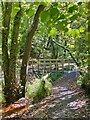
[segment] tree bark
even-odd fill
[[[7,2],[5,3],[5,7],[4,9],[4,4],[2,4],[2,11],[3,13],[2,18],[3,16],[2,21],[2,27],[3,25],[2,32],[2,58],[3,64],[4,78],[5,86],[4,91],[5,99],[7,103],[9,102],[10,94],[11,91],[8,90],[10,90],[10,86],[9,71],[9,62],[8,47],[8,38],[10,26],[10,22],[12,7],[12,3],[11,2]]]
[[[19,91],[18,93],[19,89],[19,84],[17,85],[16,81],[17,83],[16,78],[16,64],[18,49],[18,40],[19,30],[21,18],[22,12],[21,4],[19,1],[19,7],[20,9],[16,14],[14,18],[14,22],[13,29],[11,37],[11,43],[10,56],[9,71],[9,77],[11,85],[12,94],[11,94],[12,96],[12,100],[13,102],[19,99]]]
[[[11,45],[10,56],[8,53],[9,49],[8,51],[8,39],[9,35],[10,23],[12,8],[12,2],[5,2],[7,3],[2,4],[3,19],[2,22],[3,27],[2,32],[2,55],[3,63],[4,79],[5,83],[4,92],[4,96],[7,104],[13,103],[13,102],[17,100],[19,98],[17,87],[15,81],[16,83],[15,79],[16,81],[16,60],[17,56],[18,42],[17,43],[18,39],[19,30],[21,15],[21,5],[19,4],[20,9],[17,13],[14,18],[14,22],[13,29],[11,37]],[[5,4],[5,6],[3,5]],[[17,97],[18,95],[18,98]]]
[[[35,15],[34,18],[31,28],[28,33],[26,43],[23,57],[22,61],[22,65],[21,69],[20,78],[22,88],[22,92],[21,97],[25,97],[25,90],[26,78],[26,74],[27,64],[29,59],[31,47],[32,41],[33,36],[37,28],[39,20],[39,16],[41,12],[45,7],[44,5],[39,5]]]

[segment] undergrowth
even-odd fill
[[[33,99],[34,102],[37,102],[43,98],[51,94],[52,94],[52,85],[49,78],[48,77],[48,73],[47,75],[41,78],[42,79],[37,79],[36,77],[35,81],[31,84],[28,84],[26,87],[26,97],[31,98],[29,99]]]
[[[90,95],[90,82],[88,74],[88,72],[84,73],[84,74],[79,76],[78,79],[77,84],[81,86],[85,91],[86,93]]]

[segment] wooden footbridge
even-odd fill
[[[30,59],[28,63],[27,71],[27,75],[32,76],[36,74],[37,75],[45,75],[47,73],[53,73],[57,71],[63,72],[66,71],[70,71],[68,70],[72,71],[76,71],[74,70],[77,69],[76,65],[72,59],[70,58],[66,59]],[[3,73],[1,70],[0,75],[0,79],[3,79]],[[20,75],[19,71],[18,73],[17,71],[17,77],[21,76]],[[21,64],[21,62],[19,66],[20,68]]]
[[[76,66],[72,59],[30,59],[28,64],[27,71],[28,71],[28,75],[37,74],[44,74],[53,72],[60,71],[62,72],[66,70],[75,70],[76,68]]]

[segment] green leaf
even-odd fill
[[[58,17],[59,13],[60,13],[58,9],[56,8],[51,7],[50,11],[50,15],[53,19],[53,17]]]
[[[72,35],[74,37],[79,35],[79,30],[78,29],[74,29],[68,28],[68,30],[67,34]]]
[[[58,2],[54,2],[53,4],[52,2],[53,7],[57,7],[58,6]]]
[[[77,19],[79,15],[78,13],[73,15],[70,17],[70,21],[71,19],[72,21]]]
[[[81,31],[79,32],[84,32],[85,28],[80,27],[82,28],[78,29]]]
[[[70,7],[69,8],[68,12],[72,13],[76,10],[78,9],[76,5],[74,5]]]
[[[48,35],[49,36],[55,35],[57,33],[57,29],[53,27],[50,31]]]
[[[20,10],[19,5],[18,3],[13,3],[12,10],[12,17],[14,17],[19,10]]]
[[[34,15],[35,10],[30,8],[31,9],[27,9],[26,12],[26,14],[31,17],[32,16]]]
[[[56,20],[60,20],[65,19],[66,16],[63,14],[61,14],[59,18]]]
[[[50,16],[48,12],[49,11],[43,11],[40,16],[41,20],[41,22],[46,22],[50,20]]]
[[[56,8],[56,7],[59,8],[61,7],[61,3],[59,2],[54,2],[53,1],[52,6]]]
[[[61,14],[60,19],[65,19],[65,15],[63,14]]]
[[[64,32],[68,32],[68,28],[64,28]]]
[[[58,23],[58,28],[59,30],[63,30],[64,29],[64,25],[62,23]]]

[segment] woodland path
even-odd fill
[[[54,82],[53,86],[53,95],[49,96],[45,98],[40,102],[38,104],[30,105],[24,109],[26,109],[23,113],[21,109],[21,112],[17,112],[17,114],[12,114],[7,118],[12,118],[18,120],[28,119],[32,120],[38,118],[40,120],[73,120],[90,120],[90,99],[86,96],[85,95],[84,91],[83,91],[78,87],[77,82],[76,75],[79,73],[77,72],[73,72],[69,73],[66,73],[58,80]]]

